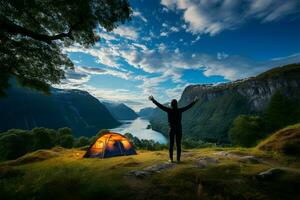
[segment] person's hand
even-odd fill
[[[197,96],[194,98],[194,102],[197,102],[199,99]]]
[[[147,98],[151,101],[155,100],[154,99],[154,97],[152,95]]]

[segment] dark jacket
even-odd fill
[[[153,103],[158,107],[164,111],[167,112],[168,116],[168,120],[169,126],[171,129],[174,128],[178,129],[179,127],[181,130],[181,125],[182,113],[187,110],[191,108],[197,101],[194,101],[188,105],[184,107],[180,108],[170,108],[165,106],[161,104],[155,100],[153,100]]]

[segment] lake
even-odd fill
[[[122,133],[120,134],[130,133],[134,136],[139,137],[137,138],[142,139],[153,140],[163,144],[167,143],[167,139],[166,138],[162,133],[155,131],[151,129],[147,129],[147,126],[150,125],[149,120],[142,118],[138,118],[134,120],[123,120],[121,121],[122,125],[116,128],[112,129],[109,129],[113,132]]]

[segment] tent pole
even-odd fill
[[[112,135],[111,134],[108,138],[108,140],[107,138],[104,145],[104,149],[102,155],[102,159],[103,159],[105,154],[107,142],[108,142]]]

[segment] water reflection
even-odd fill
[[[120,126],[114,129],[111,129],[111,131],[121,133],[121,134],[130,133],[134,136],[138,137],[140,139],[146,139],[150,140],[151,139],[160,143],[167,143],[165,136],[164,136],[159,132],[155,131],[151,129],[147,129],[147,128],[150,124],[148,120],[143,118],[138,118],[134,120],[124,120],[120,122],[124,123]]]

